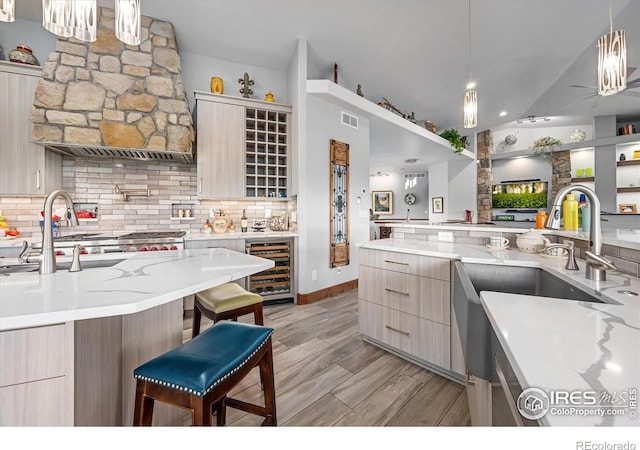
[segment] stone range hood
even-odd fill
[[[138,47],[124,44],[115,37],[115,10],[99,7],[98,11],[97,41],[89,43],[70,38],[58,38],[55,51],[51,53],[43,67],[42,77],[36,89],[31,119],[34,125],[33,137],[35,142],[43,144],[50,150],[70,156],[127,158],[192,162],[195,134],[193,123],[180,73],[181,67],[174,30],[171,23],[141,16],[141,43]]]

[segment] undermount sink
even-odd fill
[[[0,275],[7,275],[15,273],[37,273],[39,269],[38,264],[3,265],[0,262]],[[107,259],[105,260],[95,260],[81,261],[81,266],[83,270],[87,269],[111,267],[125,260],[123,259]],[[73,262],[69,261],[59,262],[56,265],[58,271],[68,270]]]

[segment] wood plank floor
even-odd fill
[[[292,304],[265,306],[265,325],[274,328],[273,340],[277,414],[279,426],[469,426],[470,418],[465,391],[462,386],[363,341],[358,331],[358,315],[357,290],[353,290],[313,304],[300,306]],[[247,401],[263,404],[257,368],[233,390],[230,396]],[[263,418],[228,408],[227,424],[231,426],[257,426]],[[191,315],[186,315],[184,322],[184,341],[191,337]],[[211,325],[210,321],[203,319],[203,329]],[[253,316],[245,316],[244,320],[252,322]],[[185,423],[190,423],[190,417],[186,416]]]

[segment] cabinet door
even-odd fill
[[[31,110],[35,90],[39,77],[8,72],[0,71],[0,158],[2,162],[0,172],[0,194],[44,195],[46,193],[44,183],[45,151],[43,146],[31,142],[33,134],[33,127],[31,123]]]
[[[197,107],[197,158],[198,198],[244,198],[244,119],[244,107],[240,106],[206,101],[199,101]]]

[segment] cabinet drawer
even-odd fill
[[[65,324],[9,331],[0,333],[0,386],[12,385],[41,379],[61,376],[65,375]]]
[[[435,321],[446,325],[450,324],[450,287],[449,282],[437,279],[429,278],[372,267],[360,266],[358,289],[359,298],[406,313]]]
[[[66,377],[57,377],[34,382],[14,385],[0,388],[0,426],[73,426],[73,394],[66,391]]]
[[[450,369],[450,327],[425,319],[382,306],[360,299],[359,306],[360,330],[362,334],[402,351],[412,356],[448,370]]]
[[[376,250],[366,249],[360,249],[359,254],[359,264],[372,267],[376,267],[393,271],[434,278],[446,281],[450,281],[450,263],[449,259],[432,257],[420,255]]]

